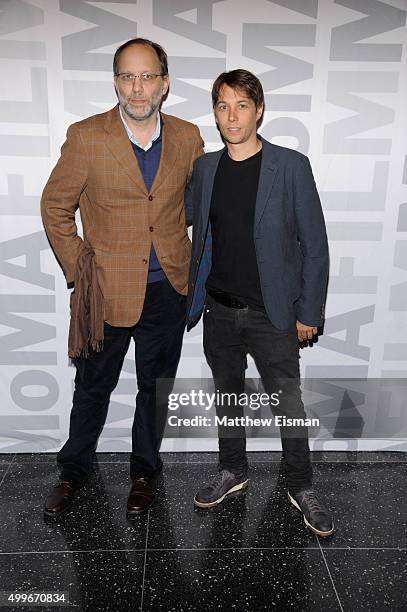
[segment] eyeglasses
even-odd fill
[[[116,73],[115,76],[119,79],[121,83],[125,84],[129,84],[133,85],[136,78],[140,78],[143,83],[151,83],[155,81],[157,77],[161,77],[165,75],[154,73],[146,72],[141,74],[121,73]]]

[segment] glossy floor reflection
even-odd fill
[[[194,509],[192,501],[196,489],[216,472],[217,455],[213,453],[163,453],[165,468],[159,485],[156,503],[148,512],[130,521],[125,517],[125,505],[129,486],[127,454],[99,454],[95,474],[77,495],[71,509],[57,520],[44,520],[42,512],[44,496],[58,476],[54,455],[0,455],[0,561],[1,591],[69,592],[70,606],[34,607],[2,606],[0,610],[82,610],[92,612],[230,610],[253,612],[260,610],[343,611],[407,611],[407,499],[407,454],[386,452],[313,452],[315,487],[334,514],[337,533],[329,539],[319,539],[305,528],[301,516],[287,501],[285,480],[280,463],[280,453],[249,453],[251,483],[247,492],[231,496],[220,506],[208,511]]]

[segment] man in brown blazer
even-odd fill
[[[123,362],[132,337],[135,343],[135,359],[138,389],[132,433],[132,450],[130,458],[130,475],[132,482],[127,504],[128,515],[135,515],[149,507],[154,499],[154,483],[163,466],[158,452],[161,440],[156,411],[155,382],[157,378],[174,378],[179,360],[185,323],[188,274],[191,246],[187,232],[183,205],[184,193],[195,159],[203,153],[203,143],[197,126],[158,111],[169,86],[167,56],[161,45],[138,37],[121,45],[114,55],[114,83],[119,102],[112,110],[91,117],[70,126],[58,161],[44,189],[41,204],[42,217],[49,240],[69,284],[74,283],[71,305],[70,353],[76,368],[75,386],[68,439],[56,457],[61,470],[60,479],[48,496],[44,511],[47,516],[57,516],[69,506],[76,490],[84,484],[91,473],[98,439],[106,419],[110,395],[118,381]],[[84,238],[78,237],[74,214],[79,206]],[[100,335],[92,334],[99,325],[93,320],[100,312]],[[91,294],[94,299],[85,304]]]

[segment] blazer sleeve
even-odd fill
[[[302,155],[294,176],[294,186],[295,210],[297,225],[298,237],[303,260],[302,265],[301,294],[296,304],[296,311],[297,319],[303,324],[313,326],[322,326],[325,314],[325,303],[329,266],[329,256],[325,222],[319,197],[308,157]]]
[[[184,202],[185,214],[186,222],[187,226],[191,226],[193,222],[193,188],[195,171],[196,161],[200,156],[204,154],[204,143],[200,135],[199,129],[197,128],[197,137],[195,141],[194,150],[191,160],[190,175],[189,175],[184,197]]]
[[[60,158],[54,168],[44,189],[41,200],[41,214],[46,233],[55,255],[63,270],[68,284],[73,282],[76,262],[84,247],[83,239],[78,235],[75,219],[75,212],[79,206],[79,199],[87,183],[88,166],[86,154],[77,126],[74,124],[68,128],[66,142],[62,145]]]

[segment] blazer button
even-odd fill
[[[152,195],[149,195],[148,199],[149,201],[153,201],[153,199],[154,199]]]
[[[142,261],[144,264],[147,264],[147,259],[143,258]]]
[[[150,233],[151,232],[155,231],[154,230],[154,229],[151,225],[149,228]]]

